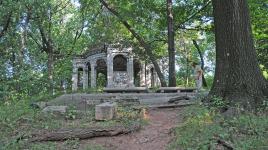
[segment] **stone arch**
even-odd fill
[[[96,76],[97,86],[104,87],[106,86],[107,82],[107,67],[106,60],[101,58],[97,60],[96,63]]]

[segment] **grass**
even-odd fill
[[[79,148],[80,144],[79,140],[68,140],[63,143],[54,142],[36,143],[28,143],[26,139],[21,140],[20,138],[29,135],[33,132],[40,130],[48,129],[71,128],[85,128],[95,126],[109,127],[110,126],[121,125],[128,126],[134,123],[139,123],[144,124],[143,120],[140,116],[139,111],[129,107],[118,107],[118,115],[116,119],[108,121],[102,121],[98,122],[94,120],[94,109],[88,109],[91,111],[83,112],[77,112],[72,109],[69,109],[66,114],[62,115],[45,114],[40,111],[42,110],[31,108],[30,106],[31,102],[30,101],[13,101],[2,103],[0,103],[0,150],[9,150],[30,149],[34,149],[38,150],[45,149],[61,149],[62,146],[68,149],[74,149],[73,146]],[[85,149],[93,149],[100,150],[105,149],[100,146],[87,145]]]
[[[207,150],[208,149],[216,149],[217,145],[217,139],[220,139],[232,144],[235,149],[242,150],[261,150],[268,149],[268,116],[264,113],[254,114],[249,112],[240,114],[235,117],[230,116],[228,117],[224,117],[214,109],[208,109],[201,105],[190,107],[185,113],[185,122],[181,125],[175,129],[175,133],[176,137],[173,142],[169,146],[170,150],[176,149],[179,147],[182,149],[190,150],[195,149]]]

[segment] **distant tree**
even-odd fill
[[[268,95],[268,89],[266,81],[262,75],[258,63],[256,55],[256,51],[254,47],[251,29],[247,0],[213,0],[213,11],[215,23],[216,49],[216,68],[214,82],[211,90],[209,96],[216,96],[224,98],[224,100],[228,101],[233,106],[238,104],[246,108],[256,107],[262,104],[263,97]]]
[[[167,16],[168,38],[168,44],[169,62],[169,86],[171,87],[175,87],[176,85],[176,80],[175,63],[175,44],[174,35],[175,37],[174,28],[172,8],[172,0],[167,0]]]

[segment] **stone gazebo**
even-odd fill
[[[120,91],[121,90],[131,89],[132,90],[144,90],[148,87],[152,87],[157,86],[160,84],[156,73],[152,65],[145,65],[141,60],[134,58],[131,47],[124,47],[119,44],[114,44],[112,45],[103,45],[103,46],[91,49],[86,53],[82,55],[77,56],[73,59],[72,90],[76,91],[80,88],[86,89],[90,87],[93,88],[97,86],[97,79],[99,74],[104,75],[106,81],[104,86],[106,90],[110,90],[112,91],[116,89]]]

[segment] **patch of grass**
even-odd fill
[[[99,145],[87,145],[85,149],[86,150],[107,150],[105,148]]]
[[[220,139],[232,144],[235,149],[239,149],[243,150],[250,149],[268,149],[268,117],[264,114],[243,113],[235,117],[224,117],[215,110],[210,110],[205,107],[200,105],[201,106],[193,106],[188,109],[185,113],[185,122],[180,126],[175,129],[175,133],[176,137],[173,142],[169,145],[169,149],[173,150],[179,147],[182,149],[216,149],[217,143],[217,139]]]
[[[58,143],[49,142],[41,143],[27,143],[27,140],[20,138],[27,137],[32,133],[41,130],[49,130],[63,128],[85,128],[95,126],[110,127],[108,126],[123,125],[128,126],[134,123],[139,123],[143,124],[143,120],[140,115],[138,110],[130,107],[118,107],[118,115],[116,119],[107,121],[95,121],[95,112],[94,108],[84,112],[78,112],[71,108],[63,115],[54,115],[49,113],[43,114],[40,109],[35,109],[30,106],[31,102],[29,101],[8,101],[10,102],[0,103],[0,150],[33,149],[58,149]],[[79,142],[73,140],[69,140],[63,143],[64,147],[69,147],[73,150],[72,146],[79,146]],[[98,146],[93,148],[98,149]]]

